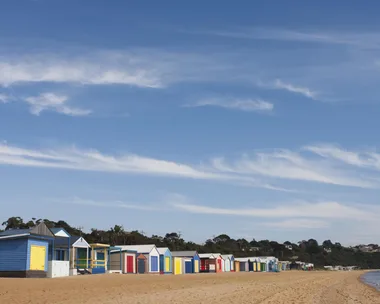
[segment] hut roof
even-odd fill
[[[214,259],[217,258],[213,255],[215,254],[209,253],[202,253],[204,254],[199,254],[199,257],[202,258]]]
[[[147,245],[115,245],[123,250],[130,250],[138,252],[136,253],[141,253],[146,254],[151,252],[156,247],[154,244],[151,244]]]
[[[173,251],[171,252],[173,257],[193,257],[197,255],[198,255],[197,251]]]
[[[35,235],[47,237],[54,238],[54,235],[51,230],[47,227],[45,223],[41,222],[41,223],[34,227],[26,229],[10,229],[0,233],[0,239],[15,238],[19,237]]]
[[[157,249],[160,255],[164,255],[169,249],[168,247],[157,247]]]

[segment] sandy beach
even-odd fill
[[[119,274],[84,276],[55,279],[0,279],[0,303],[13,303],[17,304],[30,303],[58,303],[63,304],[94,303],[116,303],[175,303],[182,304],[191,303],[195,304],[200,303],[295,303],[322,303],[326,304],[339,303],[380,303],[380,293],[373,289],[361,283],[358,279],[362,272],[305,272],[292,271],[279,273],[231,273],[187,275],[178,276],[168,275],[123,275]]]

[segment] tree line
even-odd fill
[[[168,247],[171,251],[188,250],[195,250],[199,253],[216,252],[223,254],[232,254],[236,257],[263,256],[274,256],[280,260],[297,261],[301,261],[314,264],[316,268],[321,268],[328,265],[337,266],[357,266],[364,269],[380,269],[380,252],[369,253],[360,251],[357,246],[351,247],[345,247],[338,243],[333,243],[329,239],[320,244],[315,239],[303,240],[296,243],[286,242],[282,244],[275,241],[265,240],[258,241],[254,239],[249,241],[243,238],[239,239],[233,239],[226,234],[222,234],[208,239],[202,244],[197,244],[193,242],[184,240],[179,232],[170,232],[163,236],[156,235],[148,236],[143,231],[125,231],[122,225],[116,225],[108,230],[100,230],[93,227],[89,233],[83,232],[79,227],[73,227],[66,222],[62,220],[56,222],[46,219],[39,219],[33,218],[26,222],[20,217],[12,217],[2,223],[5,230],[14,229],[26,229],[31,228],[43,222],[50,228],[58,227],[63,228],[69,233],[74,236],[82,236],[90,243],[104,243],[112,245],[131,245],[154,244],[158,247]],[[376,247],[379,246],[371,244]]]

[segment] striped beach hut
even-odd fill
[[[160,264],[159,262],[160,254],[157,248],[154,244],[151,244],[147,245],[118,245],[116,246],[122,248],[122,250],[129,250],[136,251],[138,255],[143,254],[146,258],[147,268],[147,272],[150,273],[154,273],[159,274],[160,272]]]
[[[182,269],[183,269],[182,273],[199,273],[200,269],[200,258],[197,252],[198,251],[173,251],[171,252],[173,257],[178,257],[183,259],[183,265]]]
[[[97,243],[92,243],[94,244],[89,244],[90,246],[90,253],[91,257],[90,262],[90,270],[92,274],[103,274],[107,272],[108,268],[109,253],[111,245],[107,244]]]
[[[137,259],[137,252],[132,250],[123,249],[122,247],[113,247],[110,252],[109,267],[109,271],[112,272],[116,272],[120,270],[123,274],[133,274],[137,273],[137,265],[136,267]]]
[[[91,273],[89,272],[90,265],[90,246],[84,238],[80,236],[72,236],[70,239],[71,246],[70,251],[70,260],[69,258],[70,266],[70,275],[85,274]]]
[[[214,255],[210,253],[202,253],[204,254],[199,254],[200,260],[200,272],[205,273],[212,272],[216,272],[216,259]]]
[[[211,254],[215,257],[216,261],[216,272],[222,272],[224,267],[223,268],[224,262],[224,261],[220,253],[213,253]]]
[[[52,260],[53,252],[53,245],[55,237],[51,230],[50,230],[43,222],[32,228],[28,229],[11,229],[0,233],[0,276],[5,277],[47,277],[49,267],[48,262]]]
[[[159,253],[160,257],[159,256],[160,262],[160,273],[163,274],[168,274],[173,272],[172,268],[173,268],[172,254],[168,247],[158,247],[157,249]]]

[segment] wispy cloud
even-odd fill
[[[270,82],[264,82],[260,80],[255,83],[258,86],[264,88],[278,90],[284,90],[293,93],[302,95],[305,97],[316,100],[318,95],[318,93],[310,89],[310,88],[297,85],[287,82],[285,82],[279,79],[274,80],[276,81]]]
[[[273,186],[268,183],[263,183],[251,177],[226,174],[183,163],[146,157],[133,154],[111,155],[107,155],[95,150],[86,150],[73,147],[64,149],[36,150],[21,148],[8,145],[5,143],[0,144],[0,164],[28,167],[91,171],[115,173],[144,174],[144,175],[161,176],[205,180],[210,180],[222,182],[228,182],[245,186],[269,188],[267,189],[282,191],[282,188]]]
[[[241,39],[269,40],[291,42],[317,43],[352,46],[363,48],[380,48],[380,32],[368,32],[358,31],[354,32],[344,31],[339,32],[335,31],[323,31],[311,30],[307,31],[299,30],[293,30],[282,28],[259,27],[249,28],[248,27],[231,30],[193,32],[197,34],[204,34]]]
[[[3,56],[0,60],[0,84],[6,86],[21,83],[36,83],[41,82],[64,83],[78,83],[86,85],[108,85],[115,84],[130,85],[140,87],[158,88],[162,86],[160,79],[160,73],[155,70],[154,62],[145,62],[138,56],[126,53],[124,54],[104,53],[76,56],[58,57],[51,54],[41,54],[15,57]]]
[[[8,103],[12,98],[11,96],[4,94],[0,93],[0,103]]]
[[[331,225],[330,224],[329,222],[324,220],[306,219],[301,219],[294,218],[290,219],[279,221],[262,223],[263,226],[289,230],[298,229],[320,229],[327,228]]]
[[[50,198],[46,201],[59,203],[64,204],[70,204],[88,206],[99,207],[104,208],[116,208],[127,209],[147,211],[162,211],[165,209],[161,206],[159,209],[158,206],[151,205],[139,203],[133,203],[116,200],[117,201],[101,201],[88,199],[84,199],[79,197],[71,197],[67,198]]]
[[[278,89],[282,89],[293,93],[297,93],[309,98],[314,99],[316,99],[317,95],[317,93],[306,87],[296,86],[292,84],[288,83],[284,83],[284,82],[278,79],[277,79],[274,84],[274,87]]]
[[[327,163],[320,159],[307,157],[298,152],[283,149],[272,152],[258,152],[251,155],[245,155],[239,159],[229,163],[223,158],[215,158],[212,162],[214,168],[220,172],[227,172],[231,174],[235,174],[253,176],[258,176],[273,178],[314,182],[336,185],[350,186],[368,188],[375,188],[380,186],[370,178],[363,175],[359,176],[356,171],[354,175],[347,168],[341,168],[337,169],[334,163]]]
[[[96,150],[79,149],[75,147],[65,148],[58,148],[47,150],[37,150],[22,148],[4,143],[0,145],[0,164],[18,166],[63,169],[89,171],[153,175],[224,182],[246,186],[263,188],[280,191],[294,191],[281,186],[281,181],[290,180],[294,181],[311,182],[334,185],[367,188],[380,188],[379,168],[371,173],[364,170],[359,172],[349,162],[339,167],[340,161],[326,155],[322,157],[316,152],[310,157],[311,148],[304,153],[305,149],[301,147],[300,151],[280,150],[269,152],[256,152],[250,155],[245,155],[229,161],[224,158],[214,158],[200,165],[187,164],[168,160],[158,159],[132,154],[107,155]],[[380,160],[380,156],[372,153],[372,157]]]
[[[348,219],[363,220],[373,218],[375,215],[371,212],[362,208],[353,207],[336,202],[323,201],[314,203],[308,202],[285,203],[281,203],[281,205],[270,208],[248,208],[244,209],[234,208],[221,208],[180,202],[171,204],[176,208],[191,213],[210,214],[219,215],[240,216],[244,216],[262,218],[314,218],[337,219]]]
[[[33,114],[38,116],[43,111],[51,111],[71,116],[84,116],[88,115],[93,111],[84,109],[77,108],[67,105],[68,97],[63,95],[58,95],[54,93],[43,93],[38,96],[32,96],[25,98],[25,102],[27,102],[30,106],[30,112]]]
[[[207,106],[218,107],[235,110],[250,112],[265,112],[272,111],[275,106],[271,103],[263,100],[257,99],[239,99],[217,98],[210,98],[206,99],[203,99],[197,102],[192,104],[187,104],[183,106],[188,107],[203,107]]]

